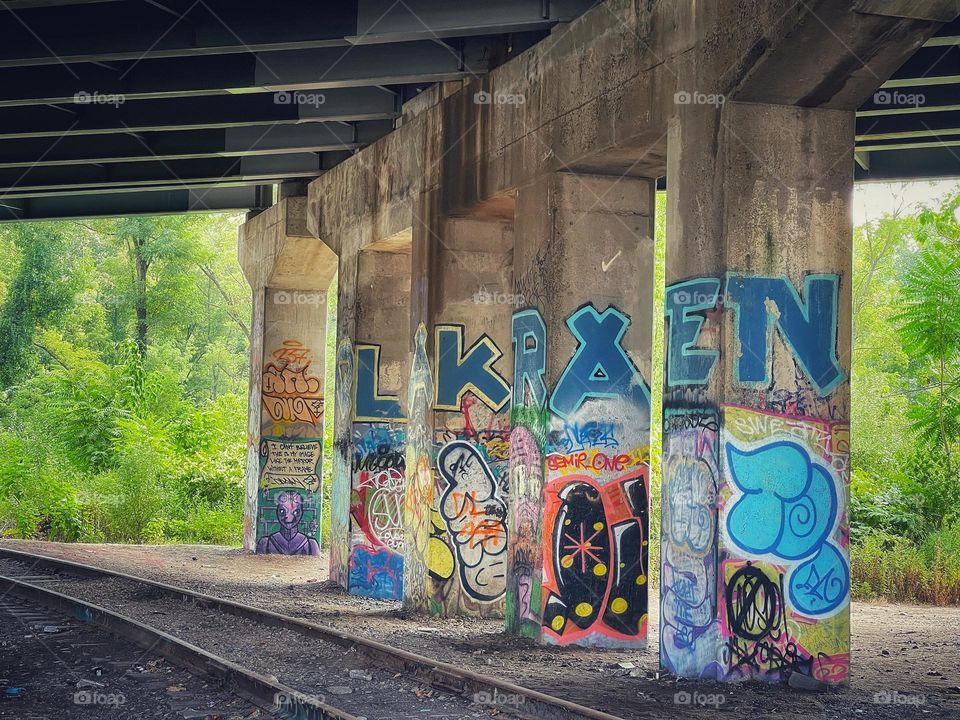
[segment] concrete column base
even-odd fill
[[[670,212],[668,223],[662,525],[661,666],[677,675],[725,680],[757,679],[806,684],[848,682],[850,661],[849,484],[849,405],[850,313],[854,115],[849,112],[727,102],[722,108],[684,106],[670,134],[668,175]]]

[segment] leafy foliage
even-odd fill
[[[0,251],[13,265],[0,279],[0,390],[7,399],[0,407],[0,532],[65,540],[156,542],[167,541],[239,543],[242,531],[243,471],[245,456],[248,291],[234,256],[238,217],[188,216],[4,227],[0,232]]]

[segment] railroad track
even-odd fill
[[[240,693],[167,662],[156,652],[112,636],[99,628],[50,607],[3,595],[0,602],[0,717],[21,720],[40,720],[76,718],[111,712],[128,720],[163,717],[187,720],[261,717],[264,705],[245,693]],[[48,578],[31,578],[39,583],[47,582]]]
[[[83,564],[0,547],[0,592],[86,620],[204,675],[216,677],[237,692],[276,709],[281,716],[322,720],[402,720],[406,718],[488,718],[493,714],[507,714],[531,720],[621,720],[612,715],[330,627],[159,582]],[[153,618],[150,625],[130,617]]]

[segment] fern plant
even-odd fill
[[[956,216],[960,195],[938,212],[926,211],[921,215],[920,231],[917,238],[919,247],[903,278],[901,290],[901,310],[895,317],[903,347],[915,372],[915,401],[907,415],[922,440],[939,448],[949,462],[960,430],[960,251],[960,228]]]

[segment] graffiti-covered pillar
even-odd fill
[[[354,345],[352,456],[352,482],[350,501],[349,591],[354,594],[383,599],[398,600],[402,599],[404,546],[402,515],[405,481],[406,388],[409,376],[409,327],[410,247],[408,242],[387,242],[360,252],[358,262],[356,317],[356,341]]]
[[[510,474],[512,493],[507,627],[510,631],[549,643],[607,647],[645,647],[647,632],[648,518],[653,271],[654,180],[558,172],[519,190],[516,214],[515,289],[519,305],[512,322],[514,365]]]
[[[428,559],[432,613],[449,615],[502,616],[506,583],[508,528],[507,515],[508,493],[510,375],[512,366],[511,336],[513,220],[449,218],[443,222],[442,239],[436,248],[435,293],[431,363],[434,373],[434,410],[435,488]]]
[[[241,228],[239,249],[240,261],[253,292],[248,430],[247,497],[244,530],[244,547],[255,552],[294,555],[319,555],[322,484],[322,457],[324,410],[324,367],[326,336],[327,292],[338,261],[324,244],[307,233],[305,220],[306,198],[288,198],[250,220]]]
[[[434,217],[429,232],[419,233],[423,261],[414,270],[414,282],[430,299],[426,322],[415,332],[410,385],[410,435],[430,432],[430,438],[410,439],[417,482],[420,487],[426,480],[423,447],[425,440],[431,451],[432,498],[425,504],[422,486],[410,500],[410,516],[416,518],[428,508],[430,520],[411,524],[412,542],[419,545],[425,560],[419,572],[426,572],[426,583],[409,588],[407,606],[443,615],[502,616],[506,583],[510,378],[512,370],[511,330],[513,225],[511,213],[506,217]],[[423,416],[425,392],[430,389],[428,417],[413,417],[414,411]]]
[[[661,665],[673,674],[733,680],[755,678],[801,685],[847,681],[849,674],[849,374],[854,116],[852,112],[729,102],[721,107],[682,105],[669,133],[667,263],[662,530]]]

